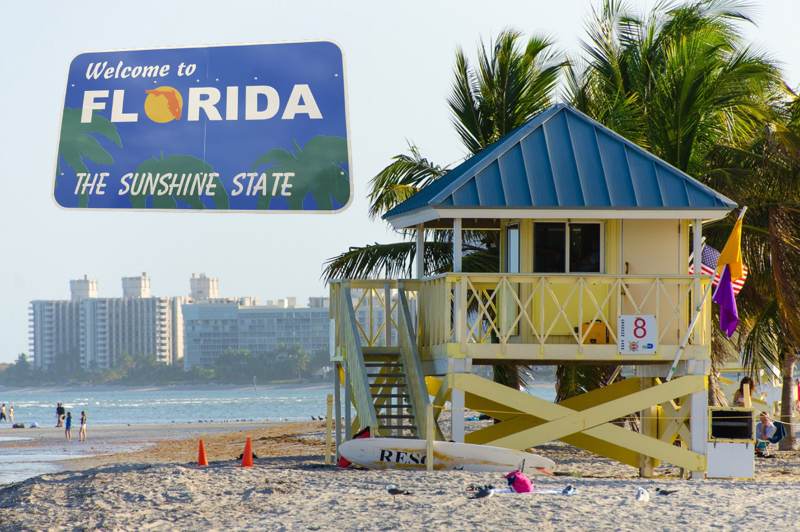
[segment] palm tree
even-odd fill
[[[552,41],[535,36],[523,43],[521,33],[507,29],[488,45],[480,44],[476,65],[472,65],[462,49],[457,50],[451,96],[448,100],[454,127],[469,153],[474,154],[496,141],[537,114],[552,103],[562,63],[553,49]],[[418,148],[411,143],[407,153],[397,154],[389,165],[371,179],[369,197],[370,203],[369,214],[374,220],[447,172],[450,167],[439,165],[422,156]],[[368,278],[401,274],[410,275],[415,252],[414,231],[405,231],[401,242],[389,244],[376,244],[351,248],[327,261],[323,273],[326,281],[343,277]],[[498,267],[496,235],[474,232],[465,234],[465,249],[464,268],[470,271],[496,271]],[[425,270],[429,275],[451,269],[451,234],[436,232],[433,242],[426,242]]]
[[[792,93],[790,101],[778,100],[773,104],[774,118],[755,139],[736,146],[721,146],[711,155],[719,170],[710,175],[718,186],[749,206],[747,218],[748,237],[743,243],[743,254],[751,270],[742,298],[745,332],[737,343],[742,353],[743,362],[753,376],[764,370],[773,372],[777,369],[782,380],[781,417],[783,422],[790,424],[794,405],[794,369],[800,347],[800,290],[795,281],[800,273],[800,99]],[[788,437],[781,442],[781,449],[792,449],[795,431],[788,431]]]
[[[472,65],[462,49],[457,50],[451,95],[448,99],[453,125],[469,154],[476,154],[551,105],[562,65],[550,39],[533,36],[523,44],[521,32],[506,29],[490,45],[480,44],[476,64]],[[370,218],[376,218],[446,173],[449,167],[436,164],[423,157],[417,147],[411,143],[407,153],[396,155],[390,164],[375,176],[370,183]],[[404,241],[388,244],[375,244],[352,248],[326,261],[323,276],[328,280],[339,278],[366,278],[401,275],[410,276],[415,256],[414,231],[404,231]],[[498,271],[499,265],[497,233],[473,231],[463,234],[464,271]],[[434,232],[433,240],[425,244],[424,268],[427,275],[452,270],[452,233]],[[527,373],[512,365],[495,367],[495,380],[516,388]]]
[[[676,7],[672,4],[660,4],[645,17],[636,17],[617,0],[607,0],[588,26],[589,41],[584,43],[586,66],[580,71],[572,67],[567,70],[568,99],[581,110],[680,169],[695,174],[703,174],[705,157],[719,141],[751,138],[758,133],[769,112],[766,102],[769,91],[779,80],[778,71],[769,59],[744,45],[737,25],[750,20],[739,2],[720,0],[700,0]]]
[[[303,147],[295,146],[295,150],[274,149],[261,156],[254,164],[255,168],[267,170],[271,173],[292,173],[291,183],[291,193],[287,202],[290,209],[301,210],[312,198],[317,210],[331,210],[344,206],[349,199],[348,156],[346,138],[320,135],[312,138]],[[273,196],[260,196],[258,202],[259,209],[269,209]]]
[[[65,108],[63,113],[58,155],[59,159],[59,174],[62,173],[60,166],[62,162],[69,166],[76,173],[88,172],[85,161],[90,161],[96,164],[111,165],[114,161],[113,156],[99,143],[98,138],[104,138],[118,146],[122,147],[122,142],[115,125],[98,113],[93,113],[91,121],[83,124],[80,119],[81,110],[76,108]],[[79,200],[79,206],[85,208],[88,204],[88,195],[82,195]]]
[[[681,5],[662,3],[643,16],[634,15],[621,1],[607,0],[588,26],[588,42],[584,43],[586,67],[580,71],[572,67],[567,70],[568,98],[583,111],[682,170],[709,182],[708,155],[721,143],[734,143],[755,137],[771,113],[768,104],[772,89],[779,81],[778,71],[768,58],[751,50],[741,39],[739,24],[751,22],[744,5],[737,1],[707,0],[687,2]],[[575,375],[572,381],[582,384],[578,388],[590,389],[603,381],[603,368]],[[733,349],[716,328],[713,363],[716,369]],[[732,225],[731,221],[719,225],[710,238],[710,244],[721,246]],[[722,395],[713,371],[709,393],[713,404]],[[737,195],[724,188],[735,200]]]
[[[793,366],[800,341],[797,312],[800,296],[790,281],[798,269],[798,160],[798,104],[786,105],[777,90],[780,84],[779,72],[766,56],[754,52],[742,42],[738,24],[751,21],[741,3],[721,0],[696,1],[677,7],[659,6],[642,19],[632,15],[618,2],[608,0],[590,25],[585,69],[568,69],[568,96],[577,107],[679,168],[690,173],[749,208],[745,226],[744,255],[752,273],[738,299],[743,320],[740,334],[730,343],[716,330],[712,362],[717,368],[728,354],[740,352],[752,373],[763,367],[781,367],[783,379],[782,417],[789,422],[792,408]],[[710,228],[709,243],[720,247],[734,223],[730,218]],[[712,402],[717,398],[714,377],[709,391]]]

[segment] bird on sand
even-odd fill
[[[659,495],[664,495],[664,496],[673,494],[678,492],[678,490],[677,489],[673,490],[664,489],[660,488],[656,488],[655,492]]]
[[[471,484],[467,489],[469,499],[477,499],[491,497],[495,492],[495,487],[492,485],[479,485]]]
[[[650,500],[650,496],[649,492],[645,489],[641,487],[636,487],[635,497],[636,501],[641,502],[647,502]]]
[[[471,496],[472,499],[487,498],[493,495],[495,491],[493,486],[484,486],[478,488],[476,492]]]
[[[387,492],[393,496],[393,500],[398,495],[412,495],[412,492],[398,488],[395,484],[391,484],[387,486]]]

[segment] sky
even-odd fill
[[[320,276],[324,260],[352,246],[391,241],[397,237],[383,222],[367,218],[367,182],[411,141],[429,158],[443,165],[463,159],[465,151],[452,128],[446,99],[449,94],[455,50],[463,46],[471,57],[481,39],[489,39],[508,26],[528,34],[550,35],[561,50],[573,56],[579,54],[585,22],[597,0],[526,1],[457,1],[407,0],[400,2],[302,0],[278,1],[141,0],[124,2],[54,0],[8,3],[0,20],[0,110],[0,184],[0,362],[13,361],[19,352],[28,352],[28,308],[30,300],[69,298],[69,280],[85,275],[98,280],[100,296],[121,296],[121,277],[148,272],[155,296],[187,295],[192,272],[219,277],[222,296],[256,295],[261,301],[295,295],[299,301],[328,292]],[[337,214],[226,214],[86,211],[61,209],[54,203],[52,190],[61,114],[69,63],[77,54],[88,51],[296,41],[333,40],[344,49],[354,198],[348,209]],[[760,0],[751,9],[758,26],[745,28],[746,39],[778,61],[792,87],[800,86],[800,41],[793,21],[800,20],[800,4],[794,0]],[[629,1],[635,9],[646,9],[653,1]]]

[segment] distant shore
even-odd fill
[[[90,388],[103,390],[126,389],[146,390],[151,389],[195,389],[200,390],[207,389],[211,390],[220,389],[245,389],[254,387],[253,383],[224,383],[206,382],[190,383],[182,382],[178,383],[148,384],[101,383],[95,384],[88,382],[69,382],[67,383],[50,383],[38,385],[13,386],[6,384],[0,384],[0,394],[10,391],[27,390],[38,390],[42,391]],[[331,382],[323,381],[277,380],[265,382],[257,382],[255,387],[287,387],[296,386],[313,387],[318,386],[322,387],[331,386]]]
[[[119,389],[142,390],[215,390],[238,389],[254,389],[254,384],[197,383],[199,384],[184,383],[147,385],[121,384],[114,383],[96,384],[84,382],[72,383],[50,384],[19,386],[12,386],[0,384],[0,396],[8,392],[25,390],[48,391],[70,390],[88,388],[99,390],[115,390]],[[303,382],[299,381],[275,381],[255,384],[255,388],[267,387],[279,389],[300,386],[309,388],[324,387],[331,387],[331,383],[320,381]]]

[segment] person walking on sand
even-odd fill
[[[65,413],[65,408],[64,408],[62,403],[58,402],[57,405],[56,411],[57,417],[57,421],[56,428],[59,428],[63,426],[63,422]]]
[[[10,404],[9,407],[8,415],[9,421],[12,425],[14,422],[15,418],[14,413],[14,409],[13,404]]]
[[[87,417],[85,411],[81,411],[80,423],[79,436],[79,441],[83,443],[86,439]]]
[[[6,408],[5,403],[2,403],[2,405],[0,405],[0,422],[7,421],[6,412]]]
[[[72,419],[71,412],[67,412],[66,414],[65,425],[65,436],[67,441],[71,441],[71,429]]]

